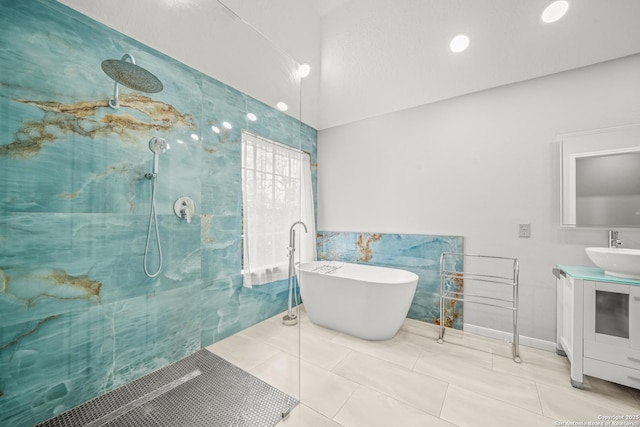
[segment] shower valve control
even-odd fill
[[[195,213],[195,202],[191,198],[187,197],[179,197],[174,204],[174,212],[179,218],[184,219],[189,223],[191,222],[191,218]]]

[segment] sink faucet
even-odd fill
[[[609,243],[608,247],[611,248],[619,248],[622,244],[621,240],[619,240],[618,235],[618,231],[610,230],[608,232],[608,239]]]

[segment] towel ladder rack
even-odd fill
[[[518,286],[519,266],[517,258],[512,258],[482,255],[474,255],[461,253],[443,252],[440,258],[440,319],[438,343],[442,344],[444,340],[445,326],[445,301],[459,302],[477,304],[508,310],[512,312],[513,322],[512,357],[515,363],[521,363],[519,352],[518,311]],[[464,281],[474,281],[508,286],[512,288],[511,298],[502,298],[485,295],[478,293],[473,294],[464,292]],[[449,266],[455,266],[456,261],[463,261],[467,259],[477,262],[499,263],[505,274],[474,273],[456,270]],[[457,288],[452,283],[458,284]]]

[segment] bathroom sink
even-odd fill
[[[592,247],[584,249],[593,263],[604,270],[605,274],[618,277],[625,278],[636,279],[640,280],[640,250],[634,249]]]

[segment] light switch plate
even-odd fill
[[[519,232],[518,236],[521,238],[529,238],[531,235],[531,224],[519,224]]]

